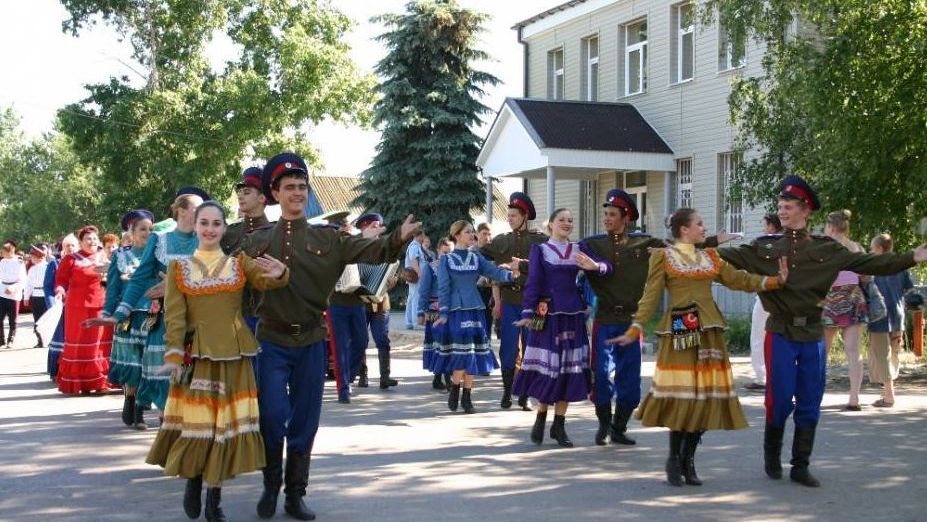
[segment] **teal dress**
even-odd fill
[[[146,409],[153,404],[163,411],[166,403],[171,374],[158,372],[164,364],[165,344],[164,340],[165,328],[163,319],[162,298],[151,301],[144,297],[145,291],[161,282],[166,273],[168,264],[175,259],[184,259],[192,256],[198,245],[198,240],[193,232],[172,231],[153,233],[141,256],[139,263],[128,282],[121,301],[112,315],[119,323],[130,319],[133,310],[149,310],[138,332],[146,338],[142,356],[140,380],[136,394],[136,404]]]
[[[142,360],[146,339],[143,330],[149,307],[145,307],[132,309],[128,318],[116,325],[114,329],[113,346],[110,358],[108,380],[112,383],[132,388],[137,388],[141,379]],[[140,264],[144,248],[126,248],[115,251],[107,275],[106,298],[103,311],[103,317],[112,317],[116,308],[122,301],[132,274]]]

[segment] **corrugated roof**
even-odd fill
[[[556,148],[580,150],[614,151],[618,152],[673,153],[670,148],[633,105],[625,103],[590,102],[532,99],[508,98],[505,102],[518,118],[540,148]]]
[[[310,183],[325,211],[341,209],[350,210],[352,214],[359,215],[364,209],[358,206],[352,206],[351,202],[358,196],[357,186],[361,183],[359,178],[346,176],[314,175],[310,177]],[[499,189],[497,185],[493,187],[493,221],[505,221],[507,212],[508,198]]]
[[[529,25],[535,22],[571,8],[586,2],[588,0],[570,0],[570,1],[563,3],[515,24],[511,29],[515,29]]]

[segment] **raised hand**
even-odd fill
[[[433,321],[432,325],[434,326],[438,326],[446,323],[447,321],[448,320],[444,317],[439,317]]]
[[[513,325],[517,327],[525,327],[529,325],[531,321],[529,320],[531,319],[521,319],[519,320],[514,322]]]
[[[927,243],[925,243],[916,248],[913,252],[914,258],[915,263],[922,263],[927,261]]]
[[[581,252],[577,252],[575,256],[578,266],[584,270],[598,270],[600,265],[587,255]]]
[[[401,238],[403,241],[407,241],[414,237],[415,234],[421,229],[422,225],[421,221],[416,222],[412,222],[414,217],[411,213],[405,219],[400,228],[401,232]]]
[[[255,262],[263,272],[263,277],[270,279],[277,279],[283,276],[287,268],[285,264],[269,255],[265,254],[255,259]]]
[[[789,273],[788,256],[783,256],[779,258],[779,271],[778,278],[780,285],[784,285],[788,279]]]
[[[626,334],[620,336],[612,338],[606,339],[604,343],[611,345],[617,344],[621,346],[627,346],[633,343],[638,338],[635,336],[630,336]]]
[[[115,326],[117,323],[116,319],[111,317],[100,317],[98,318],[93,318],[85,320],[81,324],[82,328],[104,327],[109,326]]]
[[[730,233],[725,230],[720,230],[716,236],[719,244],[723,244],[737,239],[741,239],[744,235],[737,233]]]

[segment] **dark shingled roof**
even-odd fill
[[[671,149],[641,115],[633,105],[622,103],[589,102],[512,98],[508,98],[505,102],[520,120],[539,148],[554,148],[603,151],[657,153],[673,154]]]

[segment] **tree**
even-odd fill
[[[388,14],[373,19],[387,26],[387,31],[377,38],[388,47],[388,54],[377,64],[376,71],[382,79],[376,90],[381,96],[375,106],[374,122],[382,128],[381,140],[371,166],[361,174],[359,205],[381,212],[390,224],[397,223],[410,213],[424,221],[425,230],[430,236],[446,235],[451,223],[459,219],[469,219],[470,210],[483,207],[483,183],[478,179],[476,163],[480,141],[471,129],[489,109],[477,99],[484,94],[481,86],[498,84],[498,78],[474,68],[474,62],[487,59],[488,55],[474,47],[486,19],[485,15],[461,7],[454,1],[423,0],[407,3],[405,14]]]
[[[916,243],[916,225],[927,213],[927,201],[922,196],[927,176],[927,51],[927,4],[905,0],[709,0],[702,13],[707,21],[717,19],[735,35],[747,35],[765,46],[762,77],[736,79],[730,99],[731,119],[738,128],[738,149],[756,153],[741,169],[739,187],[750,204],[768,203],[779,179],[787,173],[796,173],[810,180],[819,190],[825,210],[848,208],[854,210],[854,229],[859,240],[884,230],[891,231],[903,249]],[[799,21],[797,35],[786,30],[794,19]]]
[[[107,218],[103,213],[100,204],[105,195],[94,188],[99,185],[99,173],[80,165],[65,137],[51,134],[29,141],[18,129],[18,119],[11,109],[0,112],[0,168],[5,173],[0,179],[0,238],[11,238],[23,245],[40,241],[51,242],[83,225],[90,224],[103,224]]]
[[[367,124],[372,97],[373,78],[360,75],[350,59],[344,37],[352,22],[325,2],[314,0],[167,0],[159,2],[132,0],[61,0],[71,17],[62,24],[65,31],[77,35],[87,26],[101,21],[114,27],[132,47],[142,85],[123,77],[88,86],[89,97],[59,110],[58,127],[68,138],[82,164],[100,171],[100,188],[107,195],[101,203],[113,224],[127,208],[150,207],[159,214],[165,211],[172,194],[182,185],[200,185],[219,201],[230,195],[244,160],[292,149],[318,165],[317,155],[306,138],[304,128],[328,118],[341,122]],[[218,71],[212,68],[206,55],[207,44],[221,31],[231,40],[237,54]]]

